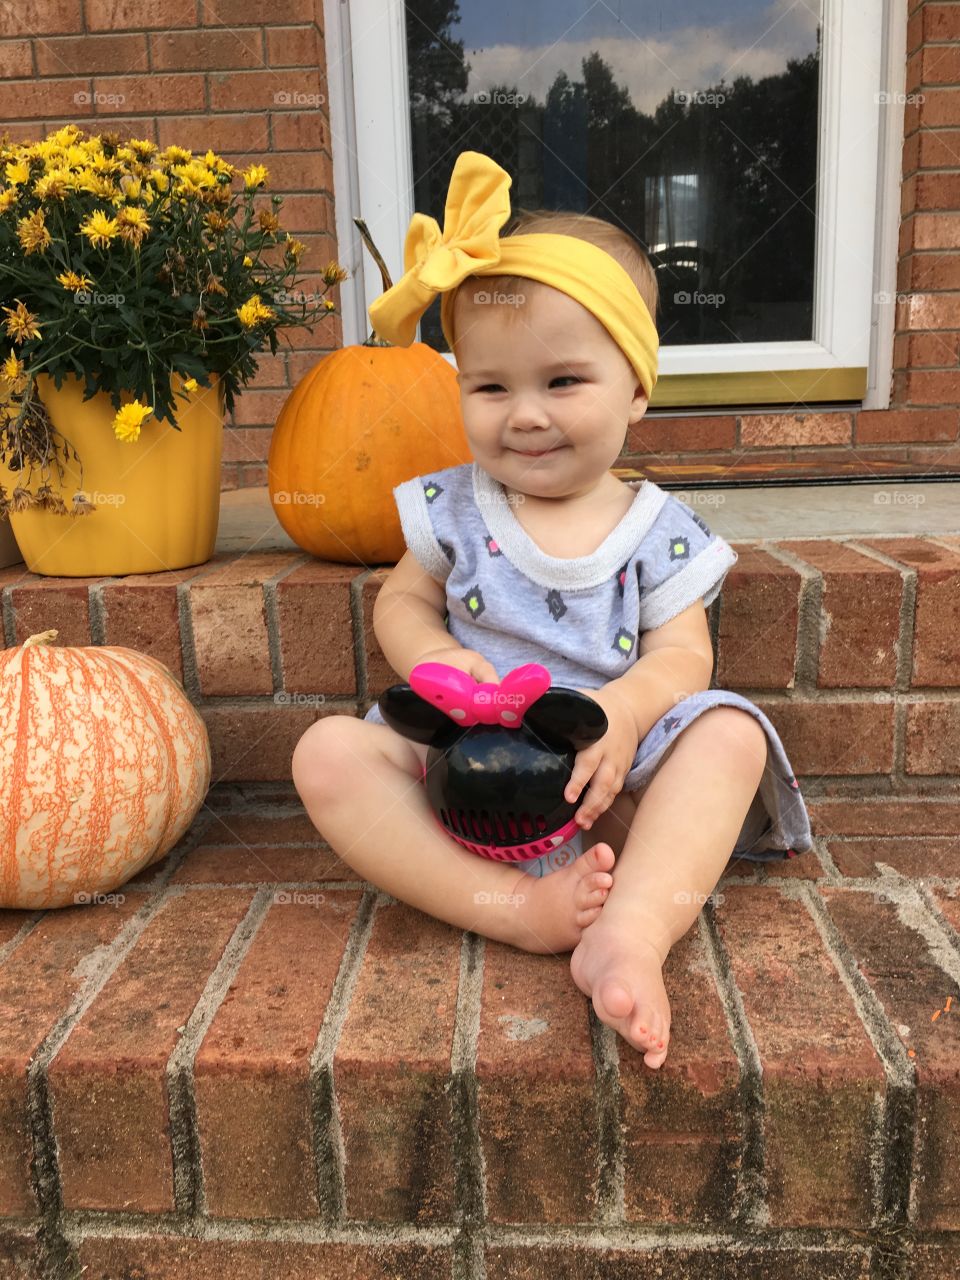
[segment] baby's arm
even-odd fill
[[[412,669],[424,660],[442,662],[467,672],[479,681],[498,681],[499,677],[491,664],[479,653],[461,647],[447,630],[443,621],[446,608],[446,594],[443,586],[422,569],[411,551],[407,550],[381,587],[374,606],[373,621],[374,632],[384,654],[393,669],[407,682]]]

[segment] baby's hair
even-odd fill
[[[503,237],[525,234],[545,234],[570,235],[593,244],[605,251],[621,265],[636,285],[654,321],[659,301],[659,290],[655,273],[647,255],[635,237],[625,230],[605,220],[584,214],[542,209],[518,211],[503,231]],[[524,285],[530,286],[531,281],[515,276],[485,276],[469,276],[459,287],[469,286],[474,291],[478,288],[487,292],[522,293]]]

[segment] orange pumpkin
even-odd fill
[[[268,460],[268,490],[278,521],[295,543],[319,558],[339,563],[393,564],[404,554],[405,544],[392,489],[411,477],[467,462],[471,457],[461,417],[459,390],[454,369],[441,355],[422,342],[407,348],[393,347],[372,335],[365,344],[346,347],[323,358],[297,385],[283,406],[272,437]],[[391,287],[389,275],[360,220],[355,220],[383,275],[385,289]]]
[[[52,908],[97,900],[166,855],[189,827],[210,787],[211,759],[206,727],[170,671],[154,659],[124,647],[52,647],[56,630],[31,636],[21,646],[0,651],[0,908]]]

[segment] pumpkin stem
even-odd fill
[[[36,633],[32,635],[23,642],[23,648],[29,647],[35,645],[52,643],[58,635],[58,630],[51,630],[40,633]]]
[[[393,287],[392,281],[387,267],[371,236],[368,228],[364,220],[360,218],[354,218],[354,222],[360,233],[362,241],[373,258],[381,274],[384,292]],[[392,344],[376,335],[375,331],[371,330],[370,336],[363,346],[388,347]]]

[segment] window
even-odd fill
[[[660,283],[661,375],[652,401],[655,406],[839,403],[864,400],[882,280],[874,266],[884,194],[880,161],[883,139],[903,109],[897,94],[881,93],[888,58],[882,5],[862,0],[739,0],[725,7],[701,0],[652,7],[640,0],[515,4],[510,0],[352,0],[339,8],[341,52],[328,41],[328,58],[352,105],[355,133],[341,153],[337,190],[338,226],[361,210],[395,278],[401,273],[405,230],[415,209],[443,221],[443,200],[456,155],[463,149],[483,150],[512,174],[512,207],[575,208],[623,225],[647,248]],[[363,278],[351,308],[344,298],[345,341],[363,340],[366,307],[381,291],[379,275],[355,247],[340,258]],[[421,338],[445,351],[436,305],[421,322]],[[892,324],[892,305],[879,320]]]

